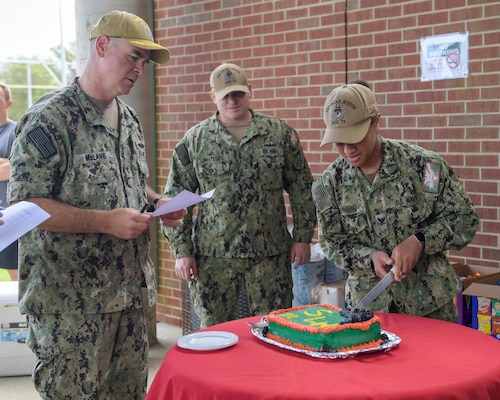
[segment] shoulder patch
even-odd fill
[[[322,181],[316,181],[312,188],[313,197],[317,207],[318,211],[323,212],[331,207],[332,203],[325,186]]]
[[[32,142],[42,155],[46,159],[52,156],[56,153],[56,149],[52,143],[51,139],[46,134],[39,126],[33,130],[27,133],[28,139]]]
[[[433,162],[427,162],[425,165],[425,169],[423,183],[423,190],[424,192],[436,194],[439,193],[440,180],[441,168],[441,164]]]
[[[291,129],[290,136],[290,143],[292,147],[293,148],[295,149],[299,147],[299,139],[297,131],[295,129]]]
[[[175,151],[181,162],[183,166],[185,166],[191,163],[190,157],[187,148],[184,143],[182,143],[175,148]]]

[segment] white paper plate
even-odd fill
[[[220,331],[204,331],[202,332],[197,332],[183,336],[178,340],[177,345],[182,348],[187,349],[201,351],[216,350],[226,348],[232,346],[238,342],[238,337],[235,333]]]

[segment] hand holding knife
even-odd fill
[[[394,276],[395,267],[393,266],[386,276],[380,280],[375,287],[371,289],[353,309],[365,309],[395,280],[395,274]]]

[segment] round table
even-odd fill
[[[382,399],[427,400],[465,399],[500,400],[500,341],[465,326],[426,318],[394,314],[378,313],[382,323],[382,329],[395,334],[401,338],[401,343],[390,351],[360,354],[355,357],[344,359],[325,359],[315,358],[266,343],[254,336],[247,322],[258,322],[262,317],[245,318],[216,325],[206,329],[232,332],[238,335],[239,341],[234,346],[220,350],[200,351],[182,349],[176,345],[169,350],[151,386],[146,400],[262,400],[266,399],[307,400],[339,399],[354,400]]]

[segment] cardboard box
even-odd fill
[[[18,281],[12,282],[0,282],[0,376],[10,376],[31,375],[35,362],[35,357],[32,351],[25,343],[28,331],[26,321],[26,317],[20,313],[18,305]]]
[[[463,285],[463,290],[469,287],[470,284],[480,278],[491,275],[499,271],[498,269],[489,267],[472,266],[455,263],[452,265],[462,281]],[[456,303],[458,310],[458,323],[467,326],[471,326],[472,320],[472,305],[470,296],[464,295],[461,293],[456,298]]]
[[[500,273],[485,276],[477,279],[470,283],[468,287],[464,290],[463,295],[471,296],[472,312],[472,327],[484,333],[500,339]]]

